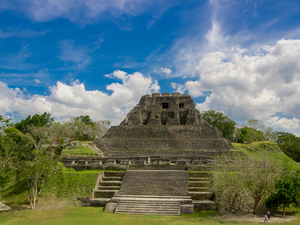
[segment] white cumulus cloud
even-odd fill
[[[298,61],[300,57],[300,40],[280,40],[273,46],[264,46],[263,51],[266,53],[248,54],[239,49],[232,48],[232,51],[207,53],[199,62],[196,69],[200,75],[198,80],[194,81],[187,81],[184,86],[185,90],[194,97],[205,96],[210,93],[206,98],[205,102],[196,105],[199,110],[215,109],[226,112],[235,120],[240,121],[244,121],[253,118],[265,121],[270,120],[276,126],[286,129],[294,129],[299,128],[299,123],[297,122],[300,118],[300,106],[299,102],[300,96],[300,65]],[[294,119],[290,120],[274,117],[277,113],[282,113],[294,117]]]
[[[168,75],[172,73],[172,72],[173,71],[168,68],[161,68],[161,71],[164,73]]]
[[[49,87],[50,91],[50,95],[45,96],[41,95],[26,96],[19,88],[9,88],[6,83],[0,82],[0,114],[3,115],[10,113],[14,115],[18,115],[23,118],[37,113],[41,114],[46,111],[48,112],[58,120],[63,120],[70,117],[76,117],[82,115],[90,115],[93,120],[110,120],[113,124],[117,124],[122,121],[126,115],[138,102],[142,95],[153,92],[159,92],[160,88],[158,84],[157,80],[153,80],[150,76],[145,76],[138,72],[131,74],[123,72],[124,76],[120,78],[114,74],[121,74],[123,71],[114,71],[110,76],[121,80],[121,84],[116,82],[107,85],[106,89],[113,92],[109,94],[96,90],[90,91],[86,90],[84,84],[76,80],[72,85],[68,85],[59,81],[53,86]]]

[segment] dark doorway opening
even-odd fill
[[[163,109],[167,109],[168,107],[168,103],[162,103],[162,107]]]
[[[180,103],[179,106],[179,108],[184,108],[184,103]]]
[[[174,112],[169,112],[168,115],[168,117],[174,119]]]

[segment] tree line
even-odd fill
[[[277,210],[280,206],[285,216],[285,209],[291,205],[298,207],[300,206],[300,170],[294,168],[289,164],[289,160],[282,155],[278,154],[272,154],[266,150],[247,156],[233,154],[220,156],[216,158],[213,167],[215,174],[214,180],[215,182],[214,189],[219,206],[219,210],[224,211],[232,212],[250,210],[256,213],[259,205],[264,205],[270,209]],[[291,133],[274,131],[271,127],[266,126],[254,119],[249,120],[246,125],[241,126],[224,114],[215,110],[209,110],[202,113],[203,118],[210,124],[218,128],[225,138],[233,142],[246,144],[249,143],[263,141],[271,141],[276,142],[279,147],[284,153],[295,161],[300,162],[300,138]]]
[[[213,171],[215,172],[214,181],[215,182],[214,189],[216,195],[216,199],[219,205],[219,210],[234,213],[238,211],[253,211],[253,213],[257,213],[259,206],[263,205],[270,209],[276,210],[281,207],[284,215],[285,215],[285,209],[291,205],[298,207],[300,206],[300,170],[294,170],[286,159],[279,159],[278,155],[274,157],[266,152],[260,152],[254,157],[237,156],[229,155],[221,156],[217,158],[213,167]]]
[[[92,141],[96,138],[103,136],[110,126],[110,121],[99,121],[95,122],[88,116],[81,116],[62,122],[55,121],[49,112],[41,115],[37,114],[31,117],[30,115],[26,118],[15,124],[11,123],[11,119],[5,119],[0,114],[0,200],[2,189],[8,184],[12,177],[12,173],[20,174],[27,184],[29,196],[29,201],[32,209],[34,209],[37,197],[41,194],[42,188],[46,178],[51,168],[56,165],[58,157],[62,149],[61,145],[75,140],[84,141]]]
[[[221,112],[214,110],[210,110],[202,112],[202,117],[210,124],[218,128],[222,133],[224,138],[236,143],[249,143],[261,141],[271,141],[276,142],[282,151],[291,158],[296,161],[300,163],[300,138],[291,133],[280,131],[275,131],[270,127],[266,126],[259,121],[254,119],[248,120],[246,125],[238,125],[236,121],[230,119],[230,117],[225,115]]]

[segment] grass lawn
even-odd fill
[[[75,146],[69,147],[63,150],[61,154],[63,156],[68,156],[66,155],[73,156],[86,156],[90,155],[93,156],[97,156],[98,154],[98,153],[87,146],[83,145],[77,145],[79,146]]]
[[[274,159],[278,161],[279,165],[280,164],[285,160],[291,165],[293,169],[300,169],[300,164],[289,157],[284,153],[283,153],[275,142],[267,141],[263,141],[259,142],[254,142],[249,144],[233,143],[231,143],[244,153],[250,157],[254,157],[258,158],[263,154],[267,154],[268,156],[269,157]]]
[[[158,225],[172,224],[177,225],[194,225],[199,224],[203,225],[230,224],[235,224],[239,225],[246,224],[254,224],[258,222],[248,222],[242,221],[238,222],[230,221],[223,221],[214,217],[219,214],[214,211],[208,211],[198,212],[193,215],[171,216],[159,216],[137,215],[115,214],[101,211],[103,210],[103,208],[83,207],[73,207],[69,208],[64,208],[57,210],[48,210],[44,211],[38,210],[30,211],[32,210],[14,211],[0,213],[0,224],[19,225],[36,225],[34,224],[45,225],[53,224],[57,225],[61,224],[66,225],[93,225],[91,224],[112,225],[116,224],[127,225],[138,224],[145,225],[149,224],[153,225],[157,224]],[[294,225],[299,224],[299,215],[297,215],[297,220],[285,223],[275,223],[278,224],[287,224]],[[261,221],[263,221],[262,217]]]

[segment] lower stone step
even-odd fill
[[[191,192],[207,192],[211,189],[208,187],[188,187],[188,191]]]
[[[120,188],[120,186],[99,186],[98,189],[101,190],[119,190]]]
[[[94,197],[97,198],[112,198],[115,194],[117,191],[118,190],[98,190],[94,191]]]
[[[128,214],[143,215],[159,215],[174,216],[180,216],[180,209],[179,211],[173,212],[147,212],[131,211],[118,211],[114,213],[121,214]]]
[[[121,181],[102,181],[98,184],[101,186],[121,186]]]
[[[208,181],[189,181],[188,183],[188,187],[208,187],[210,186],[210,182]]]
[[[121,181],[122,179],[122,177],[103,177],[102,180],[105,181]]]
[[[212,198],[213,194],[212,192],[188,192],[189,196],[191,196],[192,200],[210,200]]]
[[[119,198],[114,196],[113,201],[116,200],[118,203],[115,213],[139,214],[142,215],[174,215],[179,216],[180,214],[180,199],[173,199],[169,197],[171,196],[164,196],[167,198],[147,198],[135,197],[137,198],[127,196],[127,197],[120,196]],[[191,197],[187,196],[185,196],[189,198]]]
[[[211,177],[212,175],[212,173],[206,172],[189,172],[188,175],[189,178],[193,178],[194,176],[194,178],[199,177],[197,178],[204,177]]]
[[[209,200],[193,200],[193,205],[194,203],[195,210],[203,211],[204,210],[216,210],[217,208],[217,203]]]

